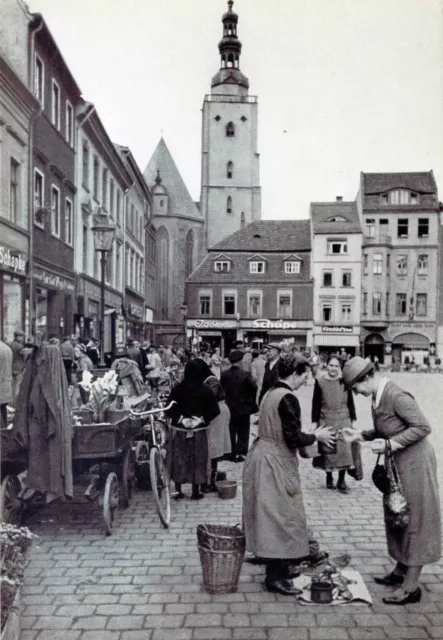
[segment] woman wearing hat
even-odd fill
[[[301,408],[294,391],[306,383],[309,372],[309,365],[292,354],[284,354],[277,365],[278,380],[274,387],[264,396],[260,407],[259,434],[246,459],[243,474],[243,515],[247,549],[258,557],[268,559],[265,584],[268,591],[289,595],[298,595],[290,580],[294,575],[289,567],[295,561],[310,555],[309,539],[298,467],[297,449],[312,444],[317,441],[331,444],[335,437],[331,428],[322,427],[313,434],[303,433],[301,429]]]
[[[410,510],[408,525],[404,528],[392,528],[385,517],[388,553],[397,563],[392,572],[383,577],[376,577],[375,581],[379,584],[398,587],[392,595],[382,599],[387,604],[405,604],[420,601],[422,593],[418,583],[424,564],[438,562],[441,557],[441,518],[435,454],[428,437],[431,427],[411,394],[402,389],[385,377],[374,376],[374,367],[371,362],[360,357],[354,357],[346,363],[343,369],[343,379],[346,385],[356,393],[371,398],[374,430],[344,434],[346,440],[371,440],[373,454],[384,454],[389,439],[399,475]]]

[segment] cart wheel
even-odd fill
[[[128,447],[124,455],[123,464],[122,478],[123,490],[123,502],[125,509],[129,506],[131,502],[133,490],[135,482],[135,455],[132,447]]]
[[[118,481],[117,476],[113,471],[107,475],[104,493],[103,504],[103,515],[106,535],[111,535],[114,527],[116,514],[116,510],[118,506]]]
[[[6,475],[1,484],[0,493],[0,518],[2,522],[19,526],[21,521],[23,506],[22,502],[18,498],[21,488],[20,482],[16,475]]]
[[[139,488],[149,490],[151,489],[150,483],[149,464],[149,447],[147,442],[143,441],[137,441],[135,452],[135,472]]]
[[[159,449],[157,447],[153,447],[150,452],[150,473],[152,490],[156,504],[159,517],[164,527],[168,528],[170,521],[170,497],[169,480],[164,460]]]

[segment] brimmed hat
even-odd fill
[[[279,343],[273,342],[272,342],[265,344],[263,348],[266,349],[273,349],[271,348],[278,350],[280,353],[281,349],[281,345]]]
[[[243,359],[243,352],[237,349],[232,349],[234,350],[231,350],[228,356],[228,359],[231,364],[237,363]]]
[[[359,356],[355,356],[346,362],[342,371],[342,378],[345,385],[350,388],[359,380],[363,378],[368,372],[374,369],[373,363]]]

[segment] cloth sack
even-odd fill
[[[385,464],[389,487],[388,493],[384,495],[383,499],[385,519],[388,526],[395,528],[405,528],[409,522],[409,508],[404,491],[392,453],[391,446],[388,440],[387,445],[387,452],[385,456]]]

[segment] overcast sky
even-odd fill
[[[235,0],[234,9],[239,15],[238,35],[244,46],[239,67],[250,79],[250,93],[259,97],[259,149],[261,156],[262,215],[264,219],[307,218],[310,201],[334,200],[338,194],[353,200],[358,190],[359,172],[422,171],[433,169],[443,198],[443,0]],[[228,8],[225,0],[29,0],[30,10],[42,13],[86,99],[94,103],[113,141],[130,147],[141,168],[145,168],[162,134],[195,201],[200,197],[201,111],[204,94],[210,92],[210,80],[221,65],[217,46],[222,34],[221,14]]]

